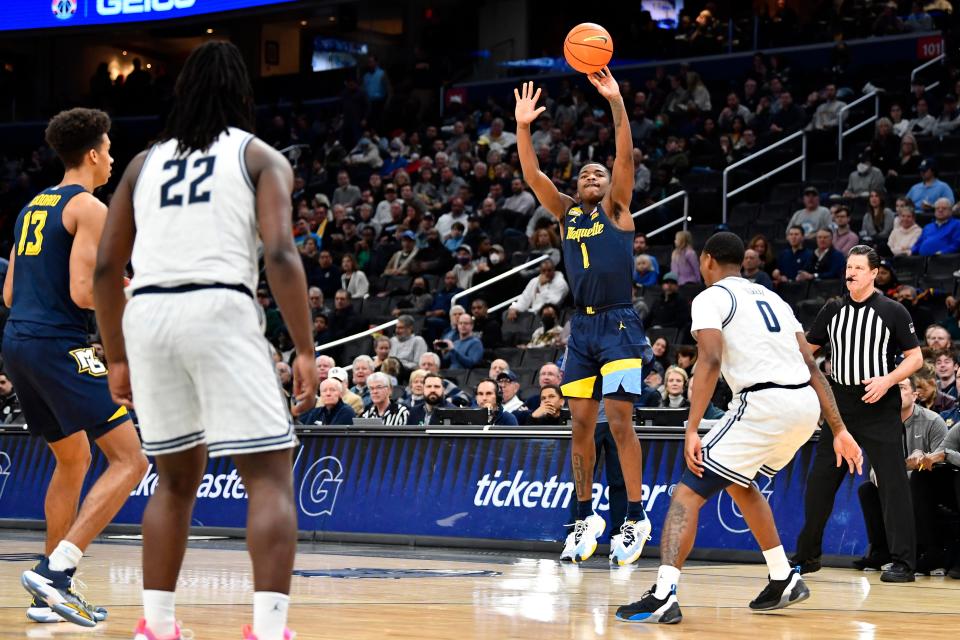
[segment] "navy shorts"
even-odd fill
[[[570,335],[564,360],[562,393],[567,398],[590,398],[598,400],[606,396],[636,396],[643,392],[643,366],[653,360],[652,349],[643,329],[642,322],[631,304],[599,310],[595,313],[578,312],[572,320]]]
[[[92,348],[79,339],[59,338],[33,338],[13,337],[5,333],[2,344],[4,369],[14,386],[29,430],[34,435],[42,436],[47,442],[55,442],[84,429],[93,440],[130,419],[127,409],[113,402],[107,383],[107,369],[94,354]]]

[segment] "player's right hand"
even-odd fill
[[[533,81],[523,83],[520,93],[515,87],[514,92],[516,100],[515,117],[518,125],[528,125],[534,121],[546,108],[545,106],[535,107],[542,90],[538,87],[534,93]]]
[[[685,460],[689,470],[698,478],[702,478],[704,467],[703,463],[702,446],[701,439],[698,433],[694,432],[688,432],[685,437],[684,454]]]
[[[312,353],[297,354],[293,363],[293,393],[297,402],[292,410],[293,416],[298,416],[314,408],[316,402],[318,383],[318,377],[316,368],[315,359]]]
[[[852,436],[848,431],[844,430],[841,434],[834,436],[833,442],[833,446],[836,456],[836,467],[841,467],[843,461],[846,461],[850,474],[856,473],[858,475],[862,473],[863,455],[861,449]]]
[[[124,360],[122,361],[110,361],[108,369],[108,384],[112,399],[116,403],[129,409],[134,409],[130,379],[129,364]]]

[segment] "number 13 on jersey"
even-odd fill
[[[17,248],[17,256],[23,255],[32,256],[37,255],[41,252],[43,237],[42,231],[45,225],[48,214],[46,210],[33,210],[26,213],[24,216],[20,237]],[[32,240],[30,238],[32,232]]]

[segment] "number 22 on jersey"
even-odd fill
[[[43,237],[42,231],[46,223],[48,213],[44,210],[32,210],[25,214],[19,241],[17,248],[17,255],[35,256],[41,253]]]

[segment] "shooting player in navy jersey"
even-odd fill
[[[10,311],[2,342],[5,369],[16,389],[30,433],[44,437],[57,462],[44,501],[47,528],[45,556],[37,566],[23,574],[22,585],[36,598],[26,615],[36,622],[68,621],[90,628],[107,616],[105,610],[92,607],[73,589],[73,575],[86,547],[109,524],[147,469],[140,441],[126,408],[112,401],[107,382],[107,370],[87,342],[86,309],[93,309],[93,270],[107,209],[91,192],[107,182],[111,173],[109,117],[99,110],[75,109],[57,114],[48,125],[45,138],[66,166],[61,183],[42,191],[25,206],[18,216],[3,297]],[[78,511],[81,491],[90,462],[90,440],[95,441],[110,464],[90,490]]]
[[[612,173],[602,164],[589,163],[581,167],[577,182],[577,200],[561,193],[539,167],[529,126],[545,108],[535,106],[540,95],[531,82],[523,84],[522,93],[515,90],[518,149],[525,181],[530,185],[542,205],[557,217],[562,231],[564,261],[578,313],[573,319],[564,367],[563,393],[568,399],[573,422],[572,461],[578,504],[576,523],[560,558],[581,563],[593,554],[606,523],[592,510],[592,480],[595,461],[594,431],[601,399],[617,446],[628,497],[627,515],[611,553],[611,562],[622,565],[634,562],[639,556],[652,528],[642,506],[642,452],[633,426],[633,402],[643,389],[642,365],[652,360],[652,351],[632,302],[632,286],[635,269],[632,251],[635,226],[629,209],[634,181],[633,148],[628,119],[619,87],[607,67],[587,78],[610,104],[615,128],[616,156]]]

